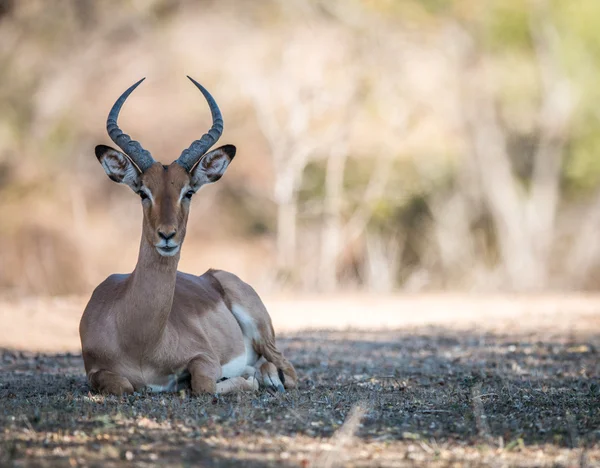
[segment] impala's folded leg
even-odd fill
[[[284,386],[279,376],[279,373],[277,368],[273,363],[269,362],[262,356],[255,365],[258,369],[260,374],[260,379],[263,385],[268,388],[281,392],[285,392]]]
[[[263,364],[258,364],[254,366],[260,369],[263,383],[267,386],[272,386],[280,390],[282,385],[285,389],[297,388],[297,375],[293,366],[276,347],[276,341],[271,319],[264,304],[254,289],[234,275],[228,272],[220,270],[209,270],[209,274],[219,281],[224,291],[224,301],[238,322],[246,339],[250,341],[256,354],[265,358],[276,370],[277,379],[273,378],[276,374],[270,365],[262,369]]]
[[[198,394],[206,393],[215,394],[217,391],[217,380],[221,379],[222,368],[215,356],[207,354],[203,354],[192,359],[188,365],[188,371],[190,371],[192,392]]]
[[[133,386],[127,378],[107,370],[99,370],[88,373],[88,378],[90,385],[94,390],[104,394],[111,394],[120,395],[134,392]]]
[[[259,384],[257,380],[254,376],[251,376],[247,378],[241,377],[234,377],[217,383],[216,388],[216,394],[225,394],[233,392],[246,391],[255,391],[259,389]]]
[[[251,377],[258,378],[259,374],[260,374],[258,369],[254,366],[247,365],[245,369],[242,374],[242,377]]]
[[[255,377],[251,374],[248,378],[240,377],[234,377],[220,382],[216,382],[221,378],[222,369],[215,357],[205,354],[195,358],[189,363],[188,368],[191,375],[191,383],[192,391],[197,394],[205,393],[218,394],[224,394],[237,391],[253,391],[258,390],[259,385]]]
[[[297,373],[292,365],[275,346],[274,337],[261,343],[254,343],[255,348],[259,354],[265,358],[268,364],[271,364],[277,371],[278,380],[287,389],[297,388]],[[263,370],[264,363],[261,367],[261,373],[264,377],[266,371],[269,376],[273,374],[270,366],[268,366]]]

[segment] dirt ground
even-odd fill
[[[94,395],[88,391],[75,334],[80,298],[28,302],[0,301],[0,418],[0,466],[270,466],[274,467],[451,466],[600,466],[600,300],[596,298],[470,298],[451,296],[369,299],[365,298],[270,300],[281,348],[295,365],[300,376],[300,387],[283,395],[261,392],[221,397],[193,397],[185,392],[177,394],[137,394],[122,398]],[[298,314],[304,314],[304,330]]]

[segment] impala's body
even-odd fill
[[[185,235],[191,197],[201,186],[219,179],[235,155],[235,147],[228,145],[206,153],[222,132],[222,120],[216,103],[202,86],[194,82],[206,97],[213,115],[213,128],[167,167],[154,161],[148,152],[121,131],[116,123],[120,107],[139,82],[126,91],[114,105],[107,123],[109,135],[126,153],[104,146],[96,146],[96,155],[110,178],[127,185],[140,195],[144,216],[138,263],[130,275],[112,275],[96,288],[82,317],[80,329],[84,362],[91,387],[99,392],[120,394],[145,389],[156,391],[173,391],[190,385],[194,392],[226,393],[233,390],[256,389],[259,385],[253,375],[258,372],[262,383],[282,390],[296,385],[296,371],[277,349],[270,318],[261,300],[253,289],[234,275],[223,271],[209,270],[200,277],[176,271]]]

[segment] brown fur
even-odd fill
[[[253,342],[253,345],[258,355],[263,356],[284,373],[286,388],[291,388],[295,386],[297,380],[297,376],[294,368],[277,349],[275,345],[275,334],[270,317],[262,301],[254,289],[249,285],[241,280],[235,275],[226,271],[214,270],[209,270],[220,282],[230,302],[229,309],[234,304],[238,304],[244,308],[254,320],[259,331],[260,339]]]
[[[141,176],[141,184],[151,191],[154,202],[143,201],[143,229],[138,261],[134,271],[128,275],[112,275],[96,288],[84,312],[79,326],[85,367],[91,387],[98,392],[120,394],[140,390],[149,385],[167,387],[174,377],[189,371],[192,390],[198,393],[252,389],[255,383],[239,378],[225,385],[216,384],[222,376],[222,366],[245,351],[243,331],[230,309],[235,304],[243,307],[256,323],[260,337],[253,342],[254,349],[284,373],[287,388],[295,386],[297,377],[293,367],[276,348],[274,333],[270,318],[261,300],[253,289],[234,275],[223,271],[210,270],[200,277],[176,271],[181,252],[169,257],[161,256],[155,247],[160,240],[159,231],[175,233],[173,241],[181,245],[185,237],[190,202],[179,201],[180,192],[190,181],[190,175],[175,162],[166,168],[156,163]]]

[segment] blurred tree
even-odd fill
[[[251,97],[260,127],[269,145],[275,169],[274,199],[277,205],[277,263],[280,275],[288,279],[295,268],[297,251],[298,193],[302,183],[302,177],[307,164],[317,151],[332,147],[326,185],[329,243],[336,234],[336,220],[339,210],[339,177],[343,172],[343,162],[346,152],[344,139],[352,117],[349,107],[355,98],[359,78],[347,61],[348,49],[342,44],[332,47],[314,48],[318,37],[316,31],[295,31],[279,44],[275,44],[274,59],[266,68],[263,64],[246,76],[246,90]],[[340,120],[331,119],[330,115],[333,110]],[[325,37],[332,32],[321,32]]]
[[[104,110],[133,75],[155,76],[123,115],[134,132],[149,128],[165,130],[165,137],[147,133],[166,155],[180,152],[179,140],[194,133],[197,108],[169,99],[161,110],[170,120],[157,123],[154,97],[173,89],[167,76],[178,76],[197,65],[210,89],[226,88],[227,131],[249,151],[270,154],[273,165],[246,163],[239,193],[252,195],[261,207],[254,209],[233,197],[218,197],[225,208],[215,206],[215,192],[207,192],[202,207],[216,235],[226,244],[252,241],[235,239],[230,227],[244,215],[250,225],[261,226],[262,257],[274,247],[280,284],[330,291],[348,286],[380,290],[438,288],[533,290],[548,287],[593,287],[600,260],[600,248],[594,240],[600,230],[600,148],[597,76],[600,72],[600,2],[593,0],[492,0],[483,2],[476,0],[271,0],[264,2],[207,2],[154,0],[150,2],[31,0],[20,2],[0,0],[0,220],[2,255],[1,284],[10,289],[27,277],[29,291],[37,280],[42,290],[67,292],[74,282],[53,280],[73,276],[74,264],[58,259],[65,246],[55,238],[66,223],[74,224],[68,245],[85,266],[110,263],[102,253],[132,230],[130,205],[111,203],[101,209],[94,202],[100,197],[120,198],[98,181],[92,144],[104,137]],[[245,264],[258,277],[269,277],[270,262],[256,262],[250,254]],[[20,239],[27,239],[41,254],[27,255]],[[277,208],[274,216],[260,204],[272,198]],[[91,268],[90,282],[96,282],[103,268]],[[277,226],[272,248],[269,226]],[[265,138],[255,137],[258,126]]]

